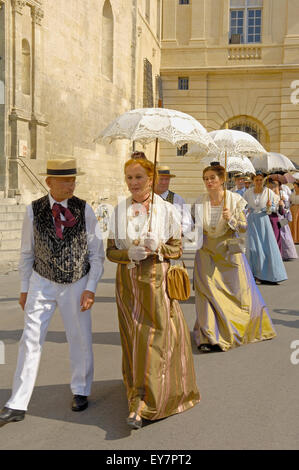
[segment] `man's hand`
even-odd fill
[[[23,311],[24,311],[25,306],[27,298],[27,292],[23,293],[20,293],[19,302],[20,305]]]
[[[93,292],[86,290],[82,293],[81,297],[80,302],[81,311],[85,311],[91,308],[94,302],[95,295]]]

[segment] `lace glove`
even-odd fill
[[[159,240],[156,234],[152,232],[148,232],[147,237],[144,241],[144,246],[153,252],[156,252],[159,246]]]
[[[146,259],[148,255],[144,246],[138,246],[132,245],[128,250],[128,256],[130,260],[136,261],[140,261]]]

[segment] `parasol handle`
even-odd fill
[[[269,180],[269,175],[267,175],[265,179],[266,179],[266,186],[268,190],[267,193],[268,197],[267,204],[270,200],[270,195]]]
[[[225,166],[224,183],[224,209],[228,208],[226,206],[226,194],[227,196],[226,192],[227,178],[227,151],[225,151]]]
[[[150,217],[149,224],[149,232],[151,232],[152,220],[153,209],[154,195],[155,194],[154,191],[156,179],[156,170],[157,158],[158,142],[158,138],[157,137],[155,143],[155,147],[154,166],[154,171],[152,188],[151,207]]]
[[[226,209],[226,199],[227,193],[226,195],[227,187],[226,189],[227,185],[227,150],[225,150],[225,166],[224,183],[224,209]],[[228,123],[226,121],[225,125],[225,129],[229,129]]]

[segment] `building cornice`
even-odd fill
[[[44,120],[42,116],[38,116],[27,113],[19,109],[15,108],[13,108],[9,116],[9,120],[12,121],[20,121],[27,122],[33,124],[35,124],[46,127],[49,123],[48,122]]]
[[[44,15],[42,7],[42,0],[11,0],[12,7],[13,11],[18,13],[22,15],[23,14],[23,10],[26,5],[30,7],[32,11],[32,15],[33,21],[37,23],[37,24],[41,24],[41,21]],[[0,4],[2,1],[4,0],[0,0]]]
[[[227,50],[228,48],[247,47],[259,47],[263,49],[276,48],[284,48],[286,47],[285,43],[263,43],[241,44],[235,45],[231,44],[211,45],[207,45],[207,43],[202,40],[197,40],[193,44],[192,41],[186,46],[181,46],[183,45],[178,46],[176,40],[167,40],[166,42],[164,39],[161,43],[161,49],[169,52],[171,51],[180,52],[192,51],[193,53],[198,50],[199,51],[204,51],[208,54],[211,49],[214,53],[215,50]],[[298,45],[294,43],[294,47],[298,47]],[[287,47],[289,48],[290,45],[288,43]]]
[[[187,73],[191,73],[195,74],[200,73],[219,72],[223,73],[240,72],[244,72],[244,73],[253,71],[254,72],[258,71],[259,72],[271,73],[275,72],[278,73],[286,71],[294,71],[298,72],[299,68],[299,64],[295,64],[267,65],[256,65],[237,65],[219,66],[179,67],[165,67],[161,66],[161,74],[166,73],[170,74]]]
[[[44,17],[44,13],[43,9],[37,6],[33,6],[31,12],[32,21],[36,24],[39,25],[41,25],[43,17]]]
[[[18,13],[22,15],[23,9],[26,5],[26,0],[11,0],[11,3],[13,11]]]

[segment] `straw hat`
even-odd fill
[[[243,173],[237,173],[235,174],[234,175],[235,180],[237,178],[245,178]]]
[[[176,177],[176,175],[170,173],[170,170],[168,166],[158,166],[157,168],[158,174],[159,176],[163,176]]]
[[[38,173],[42,176],[67,177],[71,177],[83,175],[86,173],[77,170],[77,164],[76,159],[72,158],[61,158],[59,159],[51,159],[47,161],[47,169],[46,173]]]

